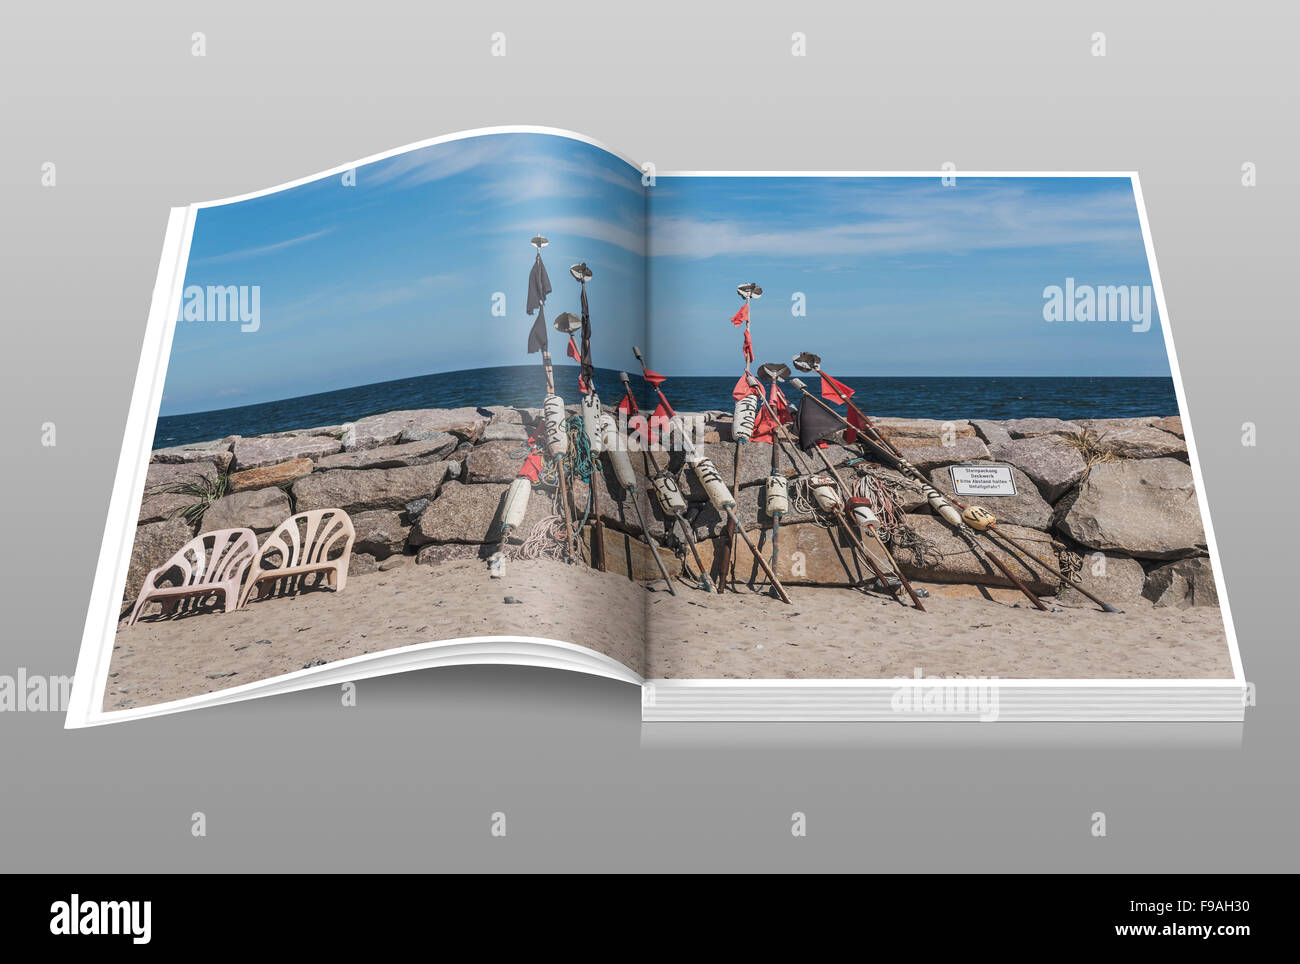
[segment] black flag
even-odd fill
[[[536,257],[534,265],[530,273],[526,309],[526,313],[530,315],[542,305],[552,290],[548,275],[539,253]]]
[[[586,288],[584,283],[581,289],[581,349],[580,353],[581,375],[582,382],[589,387],[593,385],[594,368],[592,364],[590,344],[591,328]]]
[[[546,350],[548,346],[548,334],[543,309],[539,306],[537,310],[537,318],[529,333],[527,350],[529,354]]]
[[[800,447],[806,451],[843,428],[842,423],[833,415],[811,400],[806,400],[798,407],[797,424]]]
[[[526,313],[530,315],[537,311],[537,319],[529,333],[527,352],[531,354],[548,349],[548,335],[542,305],[551,291],[551,285],[539,251],[529,277]]]

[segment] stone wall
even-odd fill
[[[503,495],[520,467],[523,443],[534,431],[538,410],[491,407],[390,412],[345,424],[249,438],[236,437],[158,450],[152,454],[125,596],[133,601],[144,575],[198,532],[244,525],[263,536],[293,512],[334,506],[349,512],[357,532],[351,572],[362,573],[404,561],[432,564],[455,558],[486,558],[496,548]],[[1005,530],[1051,561],[1059,548],[1086,555],[1083,577],[1090,588],[1120,605],[1144,595],[1158,605],[1211,605],[1217,603],[1180,420],[1151,417],[1071,422],[1049,419],[946,421],[881,418],[876,425],[942,491],[952,493],[947,467],[957,463],[1012,465],[1018,492],[1016,497],[983,499]],[[730,442],[730,413],[704,412],[704,449],[729,480],[736,465],[738,517],[763,545],[772,524],[762,510],[764,482],[771,470],[772,446]],[[898,553],[907,574],[920,580],[1004,584],[1003,576],[985,569],[917,494],[904,492],[902,506],[914,528],[936,551],[921,559]],[[819,526],[810,515],[790,514],[783,519],[781,575],[793,584],[842,583],[847,579],[843,538]],[[651,579],[653,561],[639,548],[640,524],[629,498],[606,467],[593,481],[601,518],[620,559],[619,571]],[[725,524],[689,471],[679,472],[690,520],[707,561]],[[651,496],[645,453],[631,452],[641,508],[657,539],[676,544]],[[1038,592],[1052,592],[1057,583],[1038,567],[1002,552]],[[549,511],[549,497],[535,490],[525,524],[512,535],[520,539]],[[1076,443],[1083,432],[1112,459],[1089,466]],[[822,451],[836,467],[861,458],[858,449],[832,444]],[[576,480],[574,490],[579,510],[586,504],[588,485]],[[659,453],[660,462],[680,471],[682,455]],[[214,500],[195,494],[219,485],[222,494]],[[781,470],[792,470],[788,454],[780,452]],[[844,467],[846,480],[860,467]]]

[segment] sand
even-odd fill
[[[132,708],[216,691],[335,660],[433,640],[473,636],[516,635],[566,640],[600,651],[648,678],[893,678],[912,674],[1017,678],[1231,678],[1232,672],[1219,609],[1158,609],[1143,601],[1117,616],[1077,606],[1041,614],[1011,591],[932,585],[924,614],[887,599],[840,588],[789,587],[793,606],[751,590],[719,596],[679,583],[675,598],[659,583],[648,588],[615,575],[547,561],[512,561],[505,580],[493,580],[477,559],[422,566],[407,560],[395,569],[350,577],[343,593],[317,590],[257,602],[230,614],[209,612],[118,627],[103,709]]]

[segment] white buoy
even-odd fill
[[[518,477],[511,482],[506,494],[502,515],[502,523],[503,529],[515,529],[522,525],[525,517],[532,488],[532,483],[528,478]]]
[[[863,529],[879,525],[879,519],[869,506],[862,502],[854,502],[852,509],[852,514],[858,526]]]
[[[619,484],[626,490],[635,491],[636,479],[626,447],[618,432],[617,424],[612,416],[603,412],[600,419],[602,441],[604,454],[608,456]]]
[[[566,455],[568,446],[568,436],[566,426],[566,414],[563,400],[558,395],[549,394],[544,398],[543,411],[545,434],[548,453],[553,457]]]
[[[959,527],[964,523],[960,514],[937,490],[929,486],[924,486],[923,491],[930,505],[946,522],[955,527]]]
[[[789,512],[788,481],[784,476],[773,475],[768,478],[766,485],[766,496],[765,511],[769,517],[778,518]]]
[[[737,400],[734,408],[732,428],[733,440],[739,443],[746,443],[752,436],[760,406],[759,396],[752,393]]]
[[[834,513],[843,509],[844,501],[834,487],[833,481],[823,476],[814,476],[809,477],[809,482],[814,498],[821,509],[825,512]]]
[[[656,495],[663,511],[667,515],[675,515],[686,510],[686,502],[674,477],[667,472],[663,472],[654,479],[653,483]]]
[[[599,455],[603,450],[603,435],[601,427],[601,404],[598,396],[595,391],[591,391],[582,398],[581,407],[584,431],[587,437],[589,447],[592,455]]]
[[[969,506],[962,514],[962,519],[968,523],[971,527],[979,531],[984,531],[991,527],[996,525],[996,517],[986,509],[980,506]]]
[[[696,476],[704,487],[710,502],[725,516],[735,505],[735,501],[713,462],[709,458],[701,456],[691,463]]]

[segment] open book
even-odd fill
[[[666,174],[631,162],[578,134],[524,127],[472,131],[412,145],[265,191],[171,211],[76,675],[68,726],[99,724],[433,666],[508,663],[592,673],[639,685],[645,720],[1242,720],[1246,689],[1137,177],[1129,174],[883,173]]]

